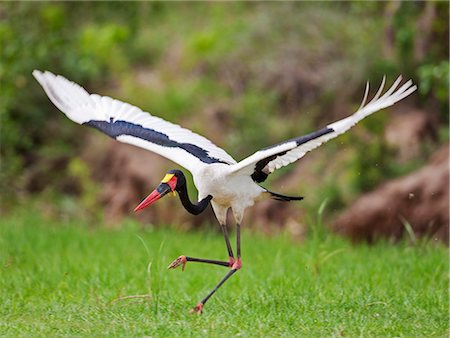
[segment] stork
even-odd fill
[[[185,176],[181,170],[169,170],[157,188],[136,207],[135,211],[144,209],[169,193],[178,193],[182,204],[187,211],[195,215],[200,214],[210,203],[224,235],[229,261],[224,261],[184,256],[180,256],[171,263],[168,268],[173,269],[181,266],[183,271],[187,262],[199,262],[227,267],[229,270],[213,289],[191,311],[200,314],[205,304],[223,283],[242,267],[240,229],[245,210],[259,200],[267,197],[283,201],[299,200],[303,197],[292,197],[272,192],[260,185],[273,171],[300,159],[308,152],[325,142],[345,132],[368,115],[392,105],[414,92],[417,88],[410,80],[400,86],[401,75],[383,95],[385,76],[373,99],[366,104],[369,91],[369,83],[367,83],[361,105],[353,115],[328,125],[324,128],[306,135],[294,138],[260,150],[239,162],[235,161],[230,155],[207,139],[191,131],[152,115],[134,106],[109,97],[89,93],[79,85],[51,72],[34,70],[33,74],[55,106],[74,122],[95,128],[121,142],[128,143],[156,153],[189,170],[192,174],[194,183],[198,191],[198,201],[193,203],[189,200]],[[236,256],[229,239],[227,225],[227,211],[231,208],[236,224]]]

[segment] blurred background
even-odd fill
[[[143,226],[172,224],[184,230],[214,223],[212,211],[198,217],[186,214],[178,199],[166,199],[139,215],[132,212],[134,206],[159,183],[165,172],[177,166],[154,154],[116,142],[92,129],[82,127],[70,121],[51,104],[31,73],[33,69],[48,70],[81,84],[89,91],[126,101],[165,119],[182,125],[209,138],[239,160],[266,146],[313,131],[354,112],[361,102],[366,81],[372,84],[371,96],[385,74],[389,85],[400,74],[418,84],[418,91],[402,102],[363,121],[358,127],[312,152],[296,164],[274,173],[264,185],[273,191],[304,196],[304,201],[296,203],[262,202],[246,213],[245,226],[268,233],[286,231],[301,240],[320,215],[329,229],[355,240],[373,241],[379,238],[398,239],[406,234],[448,241],[449,174],[448,170],[449,16],[449,2],[387,2],[182,3],[140,2],[0,2],[1,214],[7,214],[25,208],[34,208],[46,217],[67,220],[81,219],[114,228],[122,226],[129,219],[139,219]],[[191,199],[196,197],[191,182]]]

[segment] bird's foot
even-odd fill
[[[186,256],[182,255],[183,256],[180,256],[171,263],[168,267],[168,269],[174,269],[180,266],[182,266],[182,271],[184,271],[185,267],[185,266],[187,262]]]
[[[203,307],[203,303],[199,302],[201,303],[199,303],[189,312],[192,314],[196,313],[197,315],[201,315],[202,313]]]

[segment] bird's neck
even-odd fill
[[[179,189],[177,189],[181,201],[184,207],[188,212],[192,214],[197,215],[204,211],[209,204],[210,200],[211,202],[212,197],[213,196],[209,195],[197,203],[195,204],[191,203],[191,202],[188,195],[187,189],[185,184]]]

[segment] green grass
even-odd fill
[[[173,230],[141,230],[137,224],[128,222],[122,230],[107,230],[74,223],[59,223],[29,211],[3,216],[0,222],[0,336],[163,336],[367,336],[448,336],[448,250],[442,246],[423,243],[413,246],[404,243],[394,246],[387,243],[379,243],[373,246],[353,245],[341,238],[321,232],[302,243],[294,243],[286,236],[267,237],[243,232],[243,269],[231,278],[206,305],[202,316],[190,315],[189,311],[226,272],[226,268],[189,263],[184,272],[166,270],[167,265],[180,254],[213,258],[226,258],[226,252],[222,236],[214,232],[181,233]],[[120,298],[134,295],[142,296],[135,298]]]

